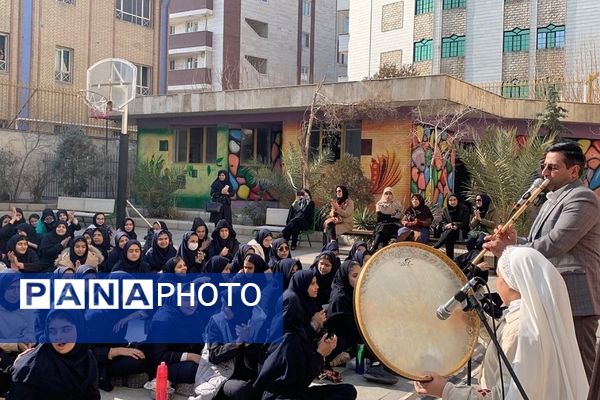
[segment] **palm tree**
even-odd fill
[[[525,136],[518,136],[515,129],[509,129],[493,126],[486,129],[483,135],[476,135],[473,146],[459,148],[458,153],[470,175],[470,180],[466,194],[473,200],[478,193],[487,193],[492,199],[500,222],[506,222],[510,217],[513,206],[520,197],[531,185],[534,179],[538,177],[539,169],[548,148],[554,141],[554,135],[549,135],[544,137],[538,136],[539,124],[535,125]],[[526,234],[531,222],[528,218],[521,218],[515,226],[520,234]]]

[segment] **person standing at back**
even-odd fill
[[[544,179],[549,179],[547,198],[534,222],[527,238],[517,238],[515,229],[510,227],[504,235],[495,234],[488,237],[484,247],[499,256],[507,246],[516,243],[536,249],[552,262],[565,280],[573,313],[576,336],[588,380],[591,379],[594,362],[596,357],[596,333],[600,316],[600,201],[593,191],[583,185],[580,180],[586,160],[582,150],[576,142],[565,142],[552,145],[547,151],[541,173]],[[591,382],[590,393],[600,393],[600,382]]]
[[[220,212],[211,212],[210,221],[216,224],[222,219],[226,220],[231,225],[233,225],[232,219],[231,200],[235,193],[233,189],[230,186],[227,177],[227,170],[219,170],[217,179],[215,179],[211,185],[210,195],[213,202],[219,202],[222,206]]]

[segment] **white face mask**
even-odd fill
[[[198,243],[188,243],[188,249],[192,251],[194,251],[198,249]]]

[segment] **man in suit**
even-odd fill
[[[580,179],[585,163],[585,157],[577,142],[563,142],[551,146],[546,154],[542,172],[542,177],[549,180],[547,200],[540,209],[527,238],[518,238],[513,227],[503,235],[493,234],[483,246],[499,257],[506,246],[516,244],[535,248],[551,261],[564,278],[568,291],[573,315],[576,334],[588,381],[591,377],[596,355],[596,333],[600,316],[600,200],[591,190],[583,185]]]

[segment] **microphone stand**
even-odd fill
[[[514,371],[511,364],[496,337],[487,320],[485,313],[481,304],[474,294],[473,294],[468,294],[466,299],[467,305],[466,309],[474,309],[487,331],[499,354],[507,368],[510,374],[521,395],[524,400],[530,400],[526,394],[524,389]]]

